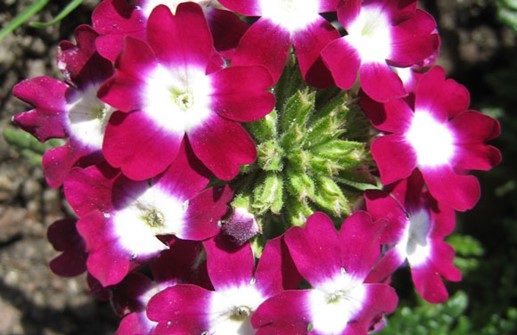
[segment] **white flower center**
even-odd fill
[[[331,279],[314,287],[309,294],[309,304],[312,318],[311,325],[313,329],[326,334],[341,334],[347,325],[362,308],[366,295],[366,289],[362,281],[355,278],[342,269],[342,271]]]
[[[188,1],[180,0],[144,0],[141,7],[137,5],[137,9],[143,10],[145,17],[149,17],[153,9],[159,5],[164,5],[168,6],[174,15],[177,7],[180,3]],[[206,7],[214,0],[189,0],[197,3],[202,6]]]
[[[383,63],[391,56],[391,43],[390,24],[388,18],[383,12],[382,7],[374,6],[366,6],[362,8],[360,13],[355,20],[345,27],[348,34],[345,38],[357,51],[363,63],[373,62],[378,63]]]
[[[259,3],[262,17],[270,19],[271,21],[287,30],[291,33],[304,29],[319,17],[319,0],[260,0]]]
[[[250,317],[262,302],[266,299],[256,287],[253,280],[250,284],[237,286],[231,286],[226,289],[217,291],[212,294],[209,311],[210,315],[210,330],[206,330],[206,334],[215,335],[230,335],[228,334],[246,335],[255,334],[250,322]]]
[[[73,97],[71,102],[66,105],[66,109],[68,113],[70,136],[77,140],[83,144],[94,149],[101,150],[105,131],[107,123],[111,115],[115,110],[110,106],[106,104],[97,98],[97,92],[100,84],[89,85],[84,91],[77,91]]]
[[[407,226],[400,241],[397,245],[397,249],[402,258],[407,259],[410,266],[417,266],[423,263],[425,263],[430,255],[430,245],[428,242],[429,231],[431,225],[429,212],[423,208],[414,213],[411,213],[408,219]]]
[[[211,102],[210,96],[213,91],[210,78],[205,75],[205,70],[198,67],[192,66],[177,68],[168,68],[158,64],[147,76],[145,82],[145,86],[143,92],[144,112],[159,125],[167,130],[178,134],[182,134],[202,124],[212,113],[210,106]]]
[[[168,234],[181,235],[185,222],[185,214],[188,208],[188,203],[180,200],[161,190],[156,186],[152,186],[135,199],[131,199],[126,203],[124,207],[115,212],[113,220],[115,232],[122,246],[131,252],[135,258],[139,255],[146,255],[168,248],[155,236]]]
[[[448,128],[446,124],[436,121],[429,112],[417,110],[414,114],[409,129],[405,135],[406,139],[416,151],[417,157],[418,165],[422,167],[435,167],[444,165],[450,162],[455,150],[453,133]]]

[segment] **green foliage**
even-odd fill
[[[243,169],[243,175],[236,182],[236,193],[238,201],[234,201],[233,206],[244,206],[250,212],[257,216],[257,220],[267,235],[269,231],[266,227],[271,220],[276,221],[277,225],[303,225],[310,214],[317,210],[323,210],[333,216],[338,225],[351,213],[353,202],[363,194],[359,191],[380,187],[369,173],[371,160],[366,149],[368,135],[371,127],[354,102],[344,93],[333,88],[319,91],[304,84],[296,64],[292,63],[288,68],[274,89],[277,100],[276,109],[264,118],[245,125],[257,144],[257,162]]]
[[[0,30],[0,40],[9,34],[17,28],[29,21],[32,17],[42,10],[49,2],[49,0],[36,0],[29,6],[19,13],[9,22]],[[31,22],[29,25],[36,28],[44,28],[56,24],[67,16],[80,5],[82,4],[84,0],[71,0],[57,15],[54,19],[48,22]]]
[[[41,166],[42,155],[48,150],[58,146],[63,145],[63,140],[57,139],[53,139],[42,143],[40,142],[30,134],[24,131],[10,128],[4,128],[3,133],[4,139],[14,148],[16,148],[29,163],[34,166]]]
[[[504,316],[493,314],[488,318],[482,321],[486,324],[478,329],[472,319],[465,315],[469,302],[467,294],[462,291],[458,291],[443,304],[431,304],[419,299],[417,305],[413,307],[405,306],[397,309],[396,313],[389,317],[387,326],[376,334],[383,335],[495,335],[512,335],[516,333],[517,329],[517,308],[509,308]]]
[[[445,303],[433,305],[419,299],[417,306],[413,307],[405,306],[397,309],[396,313],[389,317],[387,326],[377,334],[384,335],[455,335],[466,334],[464,330],[468,330],[468,322],[466,318],[461,316],[466,310],[468,303],[467,295],[463,292],[459,291]]]
[[[501,22],[507,25],[513,29],[513,30],[517,31],[517,0],[498,0],[497,2],[498,18]]]

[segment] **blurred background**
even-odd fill
[[[493,142],[503,152],[503,163],[488,173],[476,173],[482,184],[482,198],[474,210],[459,215],[456,233],[447,240],[458,250],[457,265],[462,269],[464,280],[448,286],[452,298],[444,305],[429,305],[419,300],[413,292],[407,271],[400,272],[394,282],[401,298],[401,305],[381,334],[488,335],[517,334],[517,49],[517,0],[426,0],[419,4],[436,18],[442,39],[442,48],[439,64],[445,68],[449,76],[467,87],[471,94],[471,108],[487,113],[501,122],[502,136]],[[71,215],[71,211],[62,200],[61,191],[48,188],[43,179],[40,167],[32,163],[39,158],[11,145],[0,135],[0,335],[36,334],[53,335],[114,334],[118,321],[108,303],[99,301],[89,295],[83,276],[70,279],[57,277],[48,270],[48,262],[57,255],[46,238],[46,230],[55,220]],[[70,39],[74,28],[80,23],[90,23],[91,12],[98,1],[86,0],[60,23],[44,29],[37,29],[24,25],[0,40],[0,133],[6,135],[16,127],[10,122],[13,115],[29,108],[11,95],[12,86],[23,79],[44,75],[61,78],[55,63],[56,47],[59,40]],[[15,15],[35,2],[31,0],[1,0],[0,5],[0,23],[3,28]],[[50,21],[67,5],[69,1],[53,0],[29,21]]]

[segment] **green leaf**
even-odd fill
[[[48,4],[49,0],[38,0],[32,3],[32,4],[17,15],[4,27],[0,31],[0,40],[20,26],[26,22],[45,7]]]
[[[67,16],[79,6],[82,4],[83,0],[72,0],[72,1],[68,3],[66,7],[52,20],[48,22],[33,22],[29,24],[31,27],[40,28],[45,28],[53,25],[59,22]]]

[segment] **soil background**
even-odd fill
[[[43,180],[41,170],[38,166],[32,166],[0,136],[0,335],[32,334],[36,335],[87,334],[114,334],[118,321],[108,303],[99,301],[89,295],[84,276],[73,278],[61,278],[51,273],[47,263],[58,254],[46,239],[46,230],[55,220],[73,215],[62,199],[61,191],[49,188]],[[472,108],[478,110],[491,104],[497,97],[493,83],[495,73],[503,73],[514,64],[517,58],[515,33],[496,19],[496,7],[493,1],[485,0],[439,0],[422,2],[421,6],[434,15],[438,23],[442,39],[442,50],[439,62],[450,76],[469,88],[472,96]],[[0,133],[8,127],[15,127],[10,120],[13,115],[28,110],[27,106],[11,95],[12,86],[24,79],[44,75],[61,78],[55,63],[56,46],[60,40],[70,39],[75,26],[82,23],[90,23],[90,15],[97,1],[87,0],[75,11],[58,25],[44,29],[33,29],[25,25],[0,41]],[[33,1],[0,0],[0,25],[4,25]],[[51,1],[46,8],[31,20],[47,21],[54,17],[68,1]],[[517,87],[504,87],[511,95],[517,95]]]

